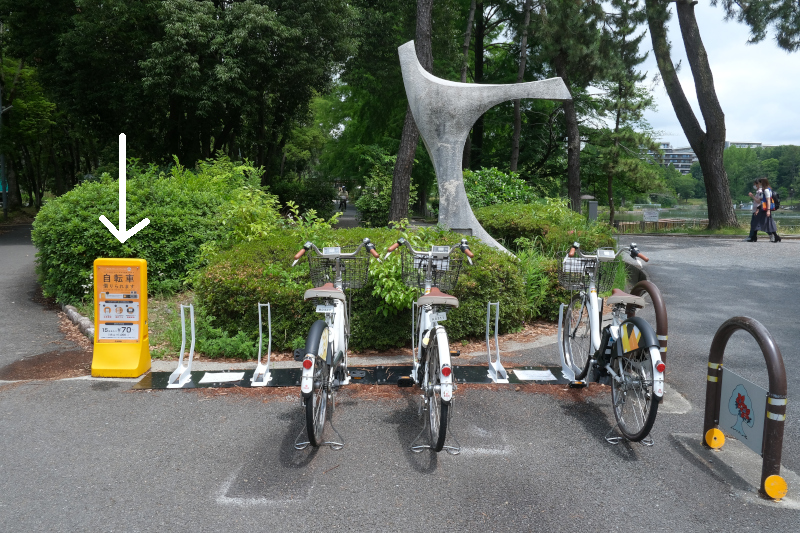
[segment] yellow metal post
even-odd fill
[[[147,302],[147,265],[144,259],[98,258],[94,262],[94,304],[95,320],[94,351],[91,372],[92,376],[103,377],[137,377],[145,373],[150,367]]]

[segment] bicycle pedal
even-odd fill
[[[363,379],[366,375],[366,371],[362,370],[351,370],[350,369],[349,374],[352,379]]]
[[[414,383],[413,379],[410,377],[400,377],[397,382],[397,386],[400,387],[411,387],[415,384]]]
[[[305,348],[299,348],[293,351],[294,359],[296,361],[302,361],[305,357]]]
[[[451,357],[455,357],[460,356],[460,350],[456,350],[458,351],[450,351],[450,355]]]
[[[585,388],[588,384],[584,381],[572,381],[568,384],[570,388]]]

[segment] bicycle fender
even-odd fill
[[[301,395],[305,398],[310,397],[313,386],[313,379],[317,357],[321,357],[326,360],[330,357],[329,351],[327,346],[323,347],[322,353],[320,353],[320,340],[326,328],[328,327],[326,322],[322,320],[317,320],[312,324],[307,337],[304,360],[311,360],[311,367],[307,369],[303,367],[301,378]]]
[[[441,372],[441,368],[445,365],[450,366],[450,357],[449,344],[446,330],[439,325],[436,330],[437,345],[439,349],[439,361],[440,365],[439,372],[441,395],[442,401],[448,403],[452,400],[453,392],[453,373],[446,377]]]
[[[664,372],[658,371],[658,366],[662,363],[661,358],[660,346],[655,332],[651,325],[645,320],[640,317],[632,317],[625,320],[620,327],[620,334],[617,344],[617,355],[622,355],[631,352],[640,348],[647,348],[650,352],[652,364],[653,386],[653,392],[659,398],[663,397],[664,389]]]

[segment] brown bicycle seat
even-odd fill
[[[332,283],[327,283],[322,286],[306,290],[304,294],[304,301],[313,298],[330,298],[345,301],[345,296],[342,290],[335,288]]]
[[[458,299],[454,296],[443,293],[437,288],[433,287],[428,294],[423,295],[418,299],[417,304],[421,306],[424,305],[445,305],[457,308],[459,305]]]
[[[610,305],[623,304],[636,306],[641,308],[645,308],[645,301],[643,297],[633,295],[617,289],[613,289],[611,296],[607,298],[606,303]]]

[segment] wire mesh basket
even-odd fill
[[[364,248],[363,253],[353,257],[339,258],[340,270],[343,289],[360,289],[367,283],[369,267],[369,258]],[[315,253],[308,254],[311,281],[317,288],[327,283],[334,283],[336,279],[336,258],[320,256]],[[356,246],[344,246],[339,248],[341,253],[351,253],[356,250]]]
[[[560,285],[564,288],[571,291],[586,290],[589,286],[590,279],[595,276],[595,269],[597,265],[595,284],[599,293],[611,290],[615,280],[617,269],[620,264],[619,259],[608,261],[599,262],[595,259],[577,257],[568,257],[567,252],[560,252],[560,258],[558,280]]]
[[[428,263],[431,262],[431,286],[435,287],[444,292],[450,291],[456,286],[460,272],[462,261],[461,257],[450,257],[442,259],[434,258],[420,254],[412,254],[407,248],[403,248],[401,253],[402,263],[402,274],[403,282],[409,286],[424,289]]]

